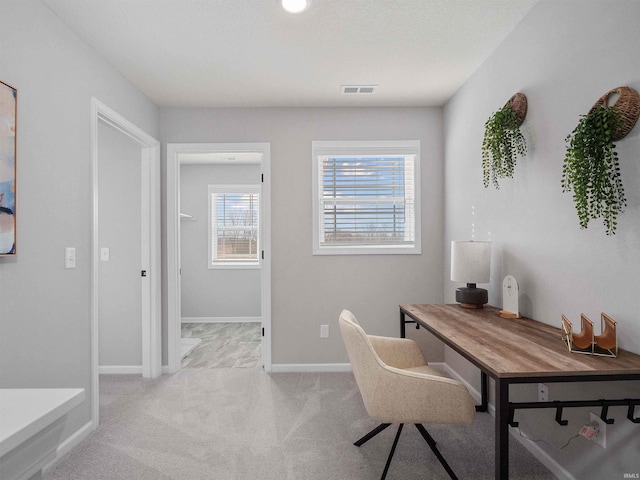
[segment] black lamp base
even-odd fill
[[[486,289],[476,288],[476,284],[469,284],[468,282],[467,287],[460,287],[456,289],[456,300],[463,308],[482,309],[484,304],[488,303],[488,292]]]

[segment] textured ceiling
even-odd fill
[[[442,106],[515,27],[537,0],[315,0],[305,13],[294,15],[283,11],[275,0],[41,0],[81,37],[159,106],[238,107],[275,106]],[[344,84],[378,85],[376,94],[343,96],[339,87]]]

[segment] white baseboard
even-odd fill
[[[547,468],[560,480],[577,480],[569,472],[546,452],[540,448],[538,444],[520,435],[517,428],[511,428],[510,426],[509,430],[512,436],[521,444],[537,459]]]
[[[53,466],[58,461],[92,433],[96,428],[93,422],[89,421],[60,444],[57,449],[55,458],[48,463],[43,469],[44,473]]]
[[[262,322],[262,317],[181,317],[181,323],[258,323]]]
[[[271,364],[271,372],[274,373],[307,372],[348,372],[352,371],[350,363],[323,363],[319,364]]]
[[[273,364],[268,368],[264,366],[266,373],[279,373],[302,372],[352,372],[351,365],[348,363],[333,363],[331,364]],[[162,365],[162,372],[163,375],[172,373],[167,365]]]
[[[134,366],[136,365],[129,366],[125,365],[123,366],[119,366],[100,366],[98,367],[100,375],[107,374],[142,374],[143,370],[142,366]]]

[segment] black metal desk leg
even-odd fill
[[[405,313],[402,311],[400,311],[400,336],[401,338],[405,338],[405,333],[406,335],[405,328]]]
[[[495,401],[496,405],[495,418],[495,480],[507,480],[509,476],[508,436],[509,437],[508,427],[509,413],[509,382],[504,379],[495,379]]]
[[[485,372],[481,371],[481,404],[476,406],[476,412],[486,412],[488,409],[488,377]]]

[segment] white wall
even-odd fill
[[[261,272],[259,268],[247,269],[208,269],[209,209],[208,185],[223,184],[246,185],[260,183],[261,165],[251,164],[234,166],[228,165],[194,165],[186,164],[180,166],[180,203],[182,211],[193,216],[194,220],[182,220],[180,225],[181,233],[181,304],[182,318],[201,319],[237,317],[261,317]]]
[[[91,166],[90,99],[94,96],[153,136],[158,134],[156,107],[73,33],[41,2],[34,0],[0,1],[0,78],[18,89],[18,120],[17,189],[18,257],[0,259],[0,387],[81,387],[85,389],[85,402],[71,413],[63,437],[68,437],[91,419],[90,294]],[[64,247],[77,247],[77,269],[64,270]]]
[[[443,289],[441,274],[443,267],[442,110],[438,108],[348,108],[179,109],[165,108],[160,114],[163,143],[216,142],[271,142],[272,213],[272,358],[274,364],[347,363],[347,358],[336,320],[342,308],[349,308],[358,316],[368,332],[384,335],[399,335],[398,303],[441,302]],[[389,140],[416,139],[421,141],[422,177],[422,255],[351,256],[312,256],[311,219],[311,142],[315,140]],[[320,339],[320,324],[330,324],[330,339]],[[442,358],[442,349],[436,342],[431,353],[433,359]]]
[[[123,133],[100,121],[98,128],[98,164],[99,248],[109,248],[109,260],[98,263],[99,307],[98,317],[99,331],[99,366],[142,366],[142,326],[141,249],[141,149],[139,145]]]
[[[637,60],[639,41],[640,2],[628,1],[561,2],[544,0],[534,7],[514,31],[445,107],[445,245],[444,294],[446,302],[453,302],[455,285],[449,281],[449,241],[469,239],[473,223],[477,240],[493,240],[492,278],[489,287],[490,303],[501,306],[501,279],[512,273],[520,283],[522,314],[559,327],[562,312],[578,323],[581,311],[597,322],[603,310],[619,322],[621,347],[640,354],[640,319],[634,293],[640,262],[640,125],[617,145],[629,208],[619,217],[617,235],[608,238],[600,221],[592,221],[587,230],[580,230],[570,193],[561,193],[561,174],[567,136],[600,96],[621,84],[640,90],[640,65]],[[536,443],[573,476],[582,479],[621,478],[624,472],[640,472],[640,428],[626,420],[624,408],[614,408],[615,425],[609,426],[609,446],[606,451],[579,438],[563,450],[558,449],[588,421],[588,409],[573,409],[565,413],[570,427],[561,427],[553,421],[554,411],[518,413],[524,433],[552,444]],[[515,179],[502,181],[500,190],[482,188],[481,147],[485,120],[519,90],[528,96],[529,108],[523,128],[530,154],[516,166]],[[583,399],[640,397],[638,382],[624,386],[588,384],[550,385],[550,397]],[[446,362],[459,368],[477,385],[474,369],[467,368],[453,352],[447,350]],[[532,389],[512,387],[517,395],[533,395]]]

